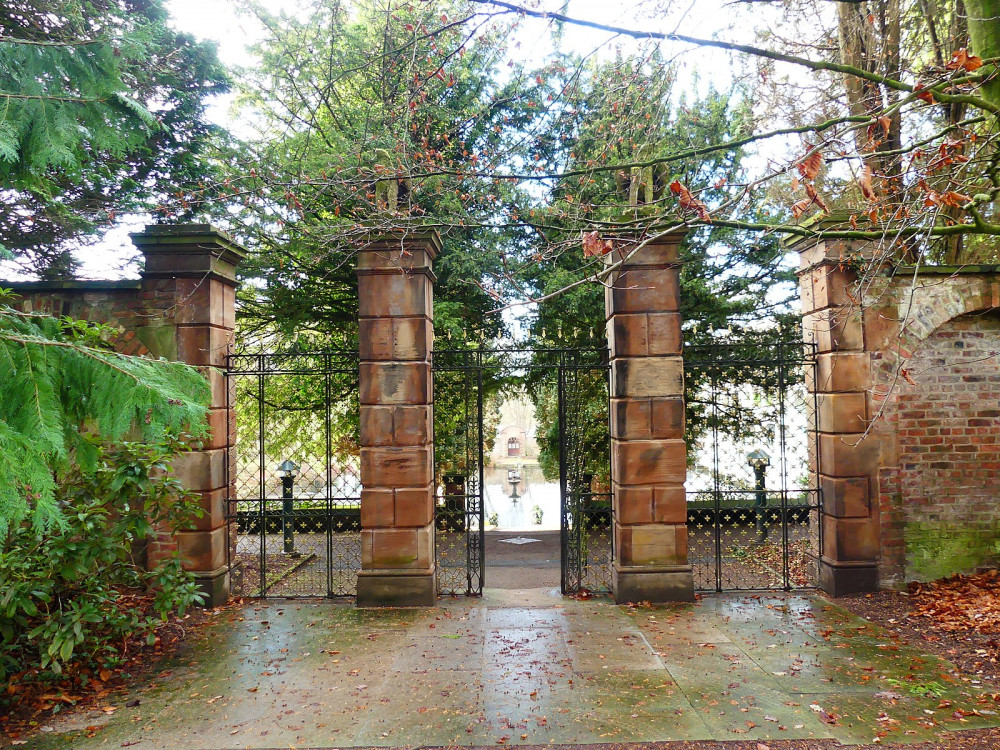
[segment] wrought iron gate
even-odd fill
[[[435,476],[439,480],[435,511],[435,539],[438,595],[481,596],[484,583],[485,552],[483,395],[484,355],[483,350],[436,350],[433,355]]]
[[[561,353],[558,368],[558,392],[561,522],[561,589],[564,594],[611,592],[611,573],[613,561],[613,510],[611,486],[609,411],[609,366],[607,350],[570,350]]]
[[[439,595],[481,595],[485,576],[485,473],[487,436],[484,421],[484,394],[502,388],[528,391],[537,408],[548,409],[546,421],[551,422],[552,434],[537,437],[558,455],[560,498],[561,586],[565,594],[610,591],[613,528],[611,508],[608,358],[606,350],[556,349],[461,349],[434,351],[434,405],[435,473],[438,494],[436,502],[436,553]]]
[[[361,560],[358,426],[359,356],[354,352],[234,355],[228,360],[227,403],[233,408],[234,420],[228,428],[232,450],[228,463],[229,560],[235,596],[253,597],[355,596]]]
[[[807,390],[806,381],[815,369],[815,353],[799,341],[772,342],[756,341],[685,347],[688,447],[687,516],[689,532],[688,545],[696,589],[713,591],[805,588],[816,586],[821,528],[821,495],[809,463],[816,455],[816,435],[811,426],[816,409],[816,395]]]

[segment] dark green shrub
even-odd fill
[[[182,570],[177,556],[166,558],[151,570],[145,570],[145,547],[158,528],[181,528],[201,513],[191,494],[185,492],[169,472],[170,461],[185,448],[180,441],[170,438],[154,444],[125,443],[114,446],[96,446],[97,468],[58,478],[57,498],[62,510],[60,523],[42,529],[26,520],[10,529],[0,546],[0,682],[56,679],[70,668],[83,675],[119,665],[124,645],[137,636],[155,641],[154,628],[172,612],[180,612],[201,599],[190,574]]]

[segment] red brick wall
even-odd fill
[[[896,581],[924,579],[966,571],[990,559],[997,543],[1000,493],[1000,315],[995,313],[963,315],[940,326],[916,347],[897,386],[897,392],[885,416],[896,432],[898,469],[883,469],[886,480],[879,498],[882,509],[883,543],[883,575]]]

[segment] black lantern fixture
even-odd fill
[[[517,492],[517,487],[521,480],[520,474],[517,468],[510,468],[508,471],[508,481],[512,489],[512,493],[510,497],[511,501],[516,501],[520,497]]]
[[[754,503],[756,526],[760,541],[766,540],[768,531],[766,523],[765,510],[767,506],[766,471],[770,464],[770,457],[765,451],[758,449],[747,455],[748,465],[753,469],[755,476],[755,499]]]
[[[286,459],[277,467],[280,475],[282,484],[282,518],[283,550],[284,554],[294,557],[299,556],[294,547],[294,520],[293,495],[294,481],[300,467],[291,460]]]

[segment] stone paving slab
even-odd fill
[[[28,742],[34,748],[237,748],[558,744],[713,739],[834,738],[847,745],[870,741],[882,730],[895,741],[925,741],[941,729],[1000,725],[996,715],[971,716],[961,723],[950,718],[955,709],[975,709],[975,689],[946,662],[892,642],[885,632],[818,597],[786,595],[712,596],[690,604],[622,608],[605,599],[573,600],[547,589],[487,590],[482,600],[452,599],[426,610],[358,610],[348,604],[325,601],[281,601],[249,605],[213,624],[150,685],[133,692],[139,706],[80,715],[53,722],[53,731]]]

